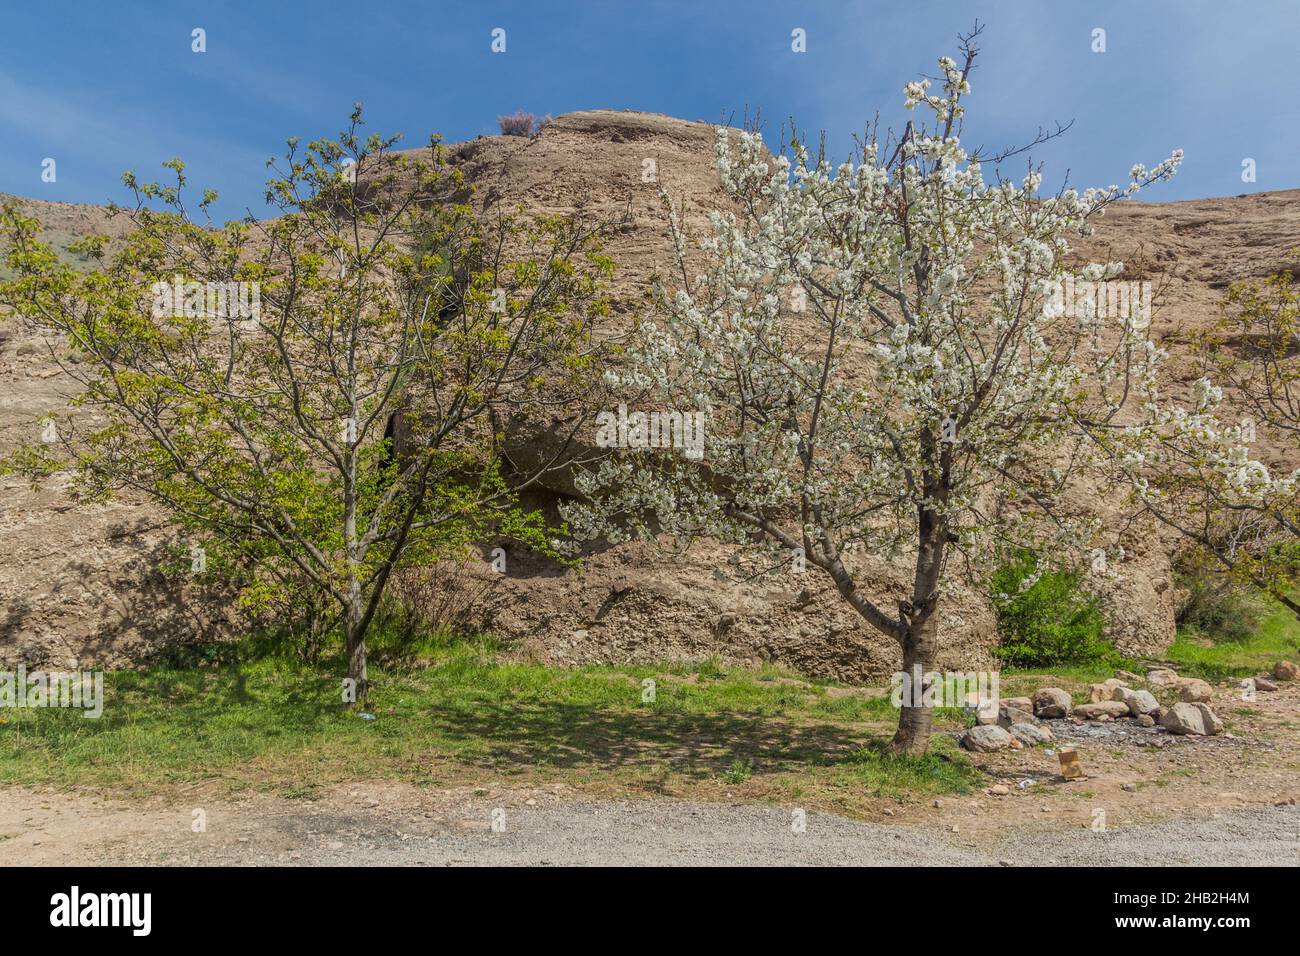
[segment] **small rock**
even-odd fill
[[[1253,679],[1254,689],[1258,691],[1267,692],[1276,692],[1278,688],[1276,683],[1268,677],[1264,676],[1258,676]]]
[[[1300,667],[1291,661],[1281,660],[1275,664],[1272,671],[1272,675],[1276,680],[1283,681],[1289,681],[1296,680],[1300,675]]]
[[[1020,750],[1024,748],[1025,744],[1018,738],[1012,735],[1008,744],[1010,750]]]
[[[1128,684],[1136,683],[1142,681],[1141,677],[1135,673],[1124,670],[1117,670],[1115,674],[1116,678]]]
[[[968,750],[982,752],[987,752],[1007,749],[1011,745],[1012,737],[1006,730],[994,725],[981,725],[969,729],[961,736],[961,745]]]
[[[1127,792],[1136,792],[1138,788],[1137,783],[1125,783],[1121,785],[1121,789]]]
[[[1137,719],[1139,725],[1145,728],[1154,727],[1156,722],[1154,717],[1150,714],[1142,714]]]
[[[942,801],[936,798],[932,803],[932,807],[937,808],[942,808]]]
[[[1195,703],[1208,703],[1212,696],[1212,688],[1206,681],[1192,678],[1181,681],[1179,688],[1179,695],[1182,702]]]
[[[1031,697],[1020,697],[1006,698],[1001,701],[1002,706],[1009,709],[1013,709],[1032,714],[1033,710],[1033,703]]]
[[[998,796],[1004,796],[1010,794],[1010,789],[1004,785],[996,785],[989,788],[987,792],[991,795]]]
[[[1063,718],[1069,716],[1072,708],[1072,699],[1069,693],[1059,688],[1043,688],[1035,692],[1032,698],[1033,712],[1036,717],[1049,719],[1054,718]]]

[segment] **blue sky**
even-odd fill
[[[831,0],[695,0],[462,2],[168,3],[116,2],[7,3],[0,15],[0,191],[62,201],[97,202],[125,198],[118,177],[127,167],[149,175],[167,157],[185,158],[194,184],[218,189],[225,217],[260,211],[266,159],[293,133],[309,138],[338,131],[355,99],[364,102],[370,129],[404,133],[413,147],[437,130],[453,141],[496,132],[496,116],[522,109],[545,115],[590,108],[640,109],[714,122],[760,108],[772,134],[792,114],[803,131],[826,130],[833,153],[847,155],[853,134],[879,111],[884,124],[900,125],[903,82],[934,70],[936,56],[955,52],[954,37],[977,18],[987,24],[971,99],[966,144],[1023,144],[1042,126],[1075,120],[1068,135],[1035,151],[1052,186],[1067,172],[1079,187],[1122,182],[1132,162],[1153,165],[1177,146],[1187,151],[1181,174],[1145,195],[1156,201],[1300,187],[1300,107],[1295,0],[1257,0],[1248,4],[1187,0],[1070,3],[1026,0],[915,0],[911,3]],[[792,53],[790,35],[797,26],[807,31],[807,53]],[[207,53],[191,53],[191,29],[206,29]],[[508,50],[492,54],[490,33],[504,27]],[[57,182],[40,181],[45,157],[57,160]],[[1106,30],[1106,53],[1092,53],[1092,30]],[[1244,158],[1256,160],[1257,181],[1241,182]]]

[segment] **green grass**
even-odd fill
[[[1271,602],[1268,610],[1248,639],[1214,642],[1195,631],[1181,631],[1166,655],[1182,674],[1212,680],[1227,680],[1269,671],[1279,659],[1295,659],[1300,638],[1300,625],[1293,613],[1280,605]]]
[[[1197,677],[1212,681],[1225,681],[1269,671],[1279,659],[1297,659],[1300,655],[1300,623],[1290,611],[1278,604],[1269,602],[1264,613],[1245,640],[1213,640],[1203,633],[1192,629],[1181,629],[1159,663],[1143,662],[1116,657],[1091,663],[1045,667],[1007,667],[1000,672],[1000,693],[1004,697],[1028,694],[1040,687],[1053,683],[1077,694],[1086,691],[1087,686],[1113,676],[1118,668],[1141,673],[1153,666],[1171,666],[1184,676]]]
[[[1085,692],[1089,684],[1101,682],[1114,676],[1117,669],[1145,670],[1134,661],[1119,657],[1086,664],[1054,666],[1049,668],[1037,667],[1007,667],[1000,673],[999,688],[1001,697],[1030,696],[1037,689],[1049,686],[1056,686],[1074,693],[1077,697]]]
[[[564,783],[591,791],[708,797],[721,788],[739,789],[749,798],[778,800],[798,795],[808,804],[852,812],[872,797],[969,791],[978,781],[978,771],[944,738],[925,759],[899,759],[881,750],[898,716],[885,697],[825,682],[809,682],[781,669],[686,665],[554,668],[508,661],[486,641],[434,641],[418,647],[418,660],[380,670],[370,706],[376,720],[367,720],[342,706],[338,666],[310,668],[280,657],[241,653],[239,662],[106,674],[104,716],[94,721],[67,709],[17,709],[0,716],[0,783],[102,788],[117,793],[147,793],[205,782],[231,790],[262,789],[300,797],[346,779],[387,778],[434,786]],[[964,724],[962,711],[940,712],[938,727]],[[654,680],[653,700],[643,701],[644,680]]]

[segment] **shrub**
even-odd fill
[[[498,116],[498,123],[502,135],[527,137],[538,134],[551,120],[550,115],[539,118],[528,112],[519,111],[513,114],[504,116]]]
[[[1005,664],[1020,666],[1038,666],[1094,663],[1115,655],[1114,649],[1103,639],[1105,620],[1097,600],[1082,587],[1082,574],[1077,570],[1049,570],[1039,573],[1037,556],[1023,552],[994,572],[991,582],[991,595],[998,618],[999,644],[996,653]]]
[[[1265,612],[1264,604],[1248,586],[1200,566],[1189,566],[1180,571],[1177,581],[1180,597],[1176,611],[1176,622],[1180,631],[1191,632],[1211,639],[1216,642],[1242,642],[1252,638]]]
[[[416,652],[428,640],[470,634],[477,631],[475,611],[485,600],[494,582],[492,577],[474,573],[471,568],[472,558],[467,556],[459,560],[445,560],[434,566],[416,566],[400,569],[394,574],[377,622],[384,634],[382,651],[376,650],[376,657],[384,657],[387,664]]]

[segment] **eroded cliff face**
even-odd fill
[[[566,571],[525,554],[509,554],[504,576],[479,568],[488,589],[473,609],[474,622],[517,644],[519,654],[550,662],[720,658],[741,661],[771,661],[812,674],[854,679],[891,673],[897,666],[897,647],[868,628],[816,571],[738,584],[726,574],[729,552],[718,545],[702,545],[682,557],[671,557],[643,542],[591,552],[580,569]],[[0,481],[0,663],[118,666],[141,660],[170,639],[231,630],[233,617],[162,573],[175,539],[156,510],[129,498],[103,505],[73,505],[66,493],[66,476],[55,476],[34,490],[14,477]],[[617,336],[631,327],[652,277],[669,273],[671,254],[658,193],[661,184],[685,204],[687,224],[703,233],[705,210],[726,204],[713,167],[713,127],[658,115],[595,110],[560,116],[535,139],[486,137],[449,147],[449,157],[479,186],[480,198],[524,203],[531,208],[622,221],[604,241],[618,267],[612,314],[602,334]],[[1300,191],[1160,205],[1127,203],[1105,215],[1080,256],[1121,259],[1133,265],[1128,278],[1153,278],[1158,289],[1154,329],[1175,355],[1169,370],[1175,382],[1191,373],[1177,353],[1191,332],[1213,322],[1229,282],[1279,270],[1289,249],[1300,245]],[[1156,653],[1173,638],[1173,588],[1168,555],[1176,543],[1152,531],[1118,568],[1118,579],[1104,587],[1117,646],[1130,655]],[[8,323],[0,324],[0,452],[34,438],[40,417],[65,408],[70,385],[50,357],[50,346]],[[995,636],[994,618],[982,595],[960,586],[946,598],[942,667],[989,667]],[[105,228],[102,208],[28,201],[56,241]],[[859,563],[866,591],[887,604],[907,579],[907,569],[864,558]],[[555,422],[524,422],[510,441],[521,460],[544,443]],[[558,475],[543,504],[551,505],[569,489]]]

